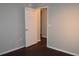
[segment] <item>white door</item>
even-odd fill
[[[25,35],[26,43],[26,47],[28,47],[35,44],[39,41],[40,41],[40,10],[39,9],[27,8],[26,6],[25,11]]]

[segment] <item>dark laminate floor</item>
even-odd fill
[[[27,48],[23,48],[10,53],[2,55],[5,56],[73,56],[62,52],[51,49],[46,47],[46,39],[44,38],[42,38],[42,41],[32,46]]]

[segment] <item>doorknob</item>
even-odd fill
[[[28,31],[28,29],[25,29],[25,31]]]

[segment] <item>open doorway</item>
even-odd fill
[[[47,8],[43,7],[45,8],[41,7],[43,8],[34,8],[36,9],[32,8],[27,8],[26,6],[25,11],[25,37],[26,43],[26,47],[29,47],[38,43],[39,43],[39,41],[46,46],[48,45],[46,44],[47,42],[46,43],[47,39]]]
[[[47,7],[43,7],[45,8],[41,8],[40,13],[40,33],[41,41],[43,41],[44,45],[47,46]]]

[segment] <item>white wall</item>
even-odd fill
[[[47,9],[46,8],[42,8],[42,17],[41,15],[42,19],[41,18],[42,24],[41,22],[42,26],[41,24],[42,27],[42,32],[41,30],[42,37],[48,38],[47,37]]]
[[[76,54],[78,54],[79,56],[79,4],[49,4],[48,7],[48,35],[47,46],[50,47],[59,49],[63,51],[68,51],[70,54],[70,52]]]
[[[25,11],[24,7],[28,5],[26,4],[0,4],[0,54],[13,49],[20,47],[25,45],[25,30],[24,32],[25,28]]]

